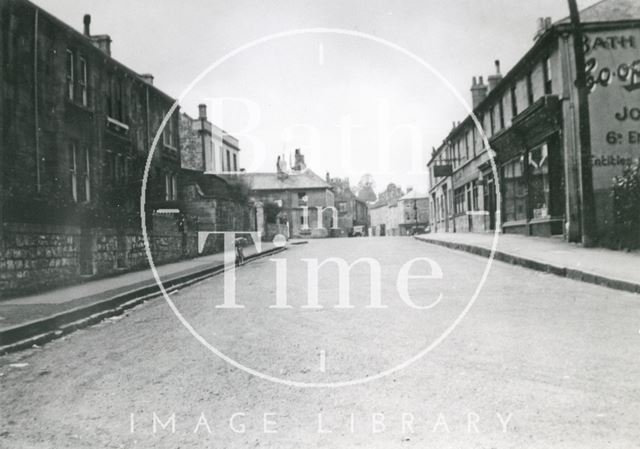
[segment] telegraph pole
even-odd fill
[[[583,47],[583,35],[579,12],[576,0],[568,0],[573,37],[574,55],[576,62],[576,86],[578,93],[578,116],[580,143],[580,170],[581,228],[582,242],[585,247],[589,247],[595,244],[596,237],[595,206],[591,158],[591,141],[589,99],[589,90],[587,86],[584,45]]]

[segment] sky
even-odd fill
[[[432,147],[438,147],[455,122],[467,116],[472,76],[488,76],[494,72],[494,60],[499,59],[505,74],[533,44],[537,17],[550,16],[555,21],[569,15],[566,0],[246,0],[34,0],[37,5],[81,31],[83,14],[92,14],[91,34],[109,34],[112,39],[112,56],[139,73],[153,73],[157,87],[180,101],[181,110],[197,117],[197,104],[206,103],[210,121],[239,138],[242,150],[239,164],[249,171],[274,171],[277,156],[283,153],[288,160],[295,148],[301,148],[310,169],[322,176],[348,177],[354,185],[363,173],[372,173],[379,192],[390,182],[425,192],[427,188],[426,166]],[[303,29],[317,30],[269,39],[230,56],[210,71],[215,62],[247,44],[274,34]],[[596,0],[579,0],[580,9],[592,5]],[[347,35],[326,30],[346,30]]]

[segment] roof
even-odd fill
[[[580,19],[582,23],[595,22],[610,22],[630,20],[636,20],[640,19],[640,1],[636,0],[603,0],[580,11]],[[557,24],[566,24],[570,23],[570,18],[568,17],[557,22]]]
[[[411,191],[400,198],[401,201],[406,200],[412,200],[423,199],[428,198],[428,195],[425,193],[418,192],[415,190]]]
[[[331,186],[322,178],[309,169],[299,172],[295,172],[289,173],[287,177],[279,177],[277,173],[272,172],[268,173],[252,173],[246,172],[233,175],[227,175],[222,177],[236,177],[246,182],[252,190],[256,191],[263,190],[290,190],[313,189],[331,189]]]
[[[580,11],[581,23],[611,23],[623,21],[640,21],[640,0],[602,0]],[[487,109],[487,105],[491,104],[495,101],[495,97],[505,90],[505,86],[509,86],[513,78],[527,62],[529,58],[541,48],[548,44],[554,36],[554,32],[560,29],[566,28],[571,24],[568,17],[554,23],[552,27],[537,39],[535,43],[505,75],[495,88],[489,91],[487,95],[479,105],[472,109],[476,115]],[[448,133],[446,137],[430,158],[427,165],[431,164],[446,146],[447,141],[467,126],[472,119],[472,115],[468,114],[463,120]]]

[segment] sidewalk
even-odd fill
[[[123,311],[160,294],[150,269],[140,270],[38,294],[0,301],[0,354],[38,344]],[[157,270],[167,291],[185,286],[223,271],[224,253],[216,254],[159,266]],[[246,261],[284,250],[275,246],[270,242],[262,242],[262,252],[258,254],[253,244],[245,249]]]
[[[499,234],[495,260],[523,266],[540,271],[544,271],[577,280],[601,285],[620,290],[640,293],[640,252],[617,251],[601,248],[584,248],[576,244],[569,243],[559,238],[550,238]],[[485,257],[489,257],[495,234],[467,233],[435,233],[416,236],[418,240],[480,255]]]

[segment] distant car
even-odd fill
[[[430,226],[426,225],[428,226],[416,226],[412,228],[409,232],[409,235],[417,235],[430,233]]]
[[[365,235],[365,227],[363,226],[354,226],[352,230],[351,236],[354,237],[361,237]]]

